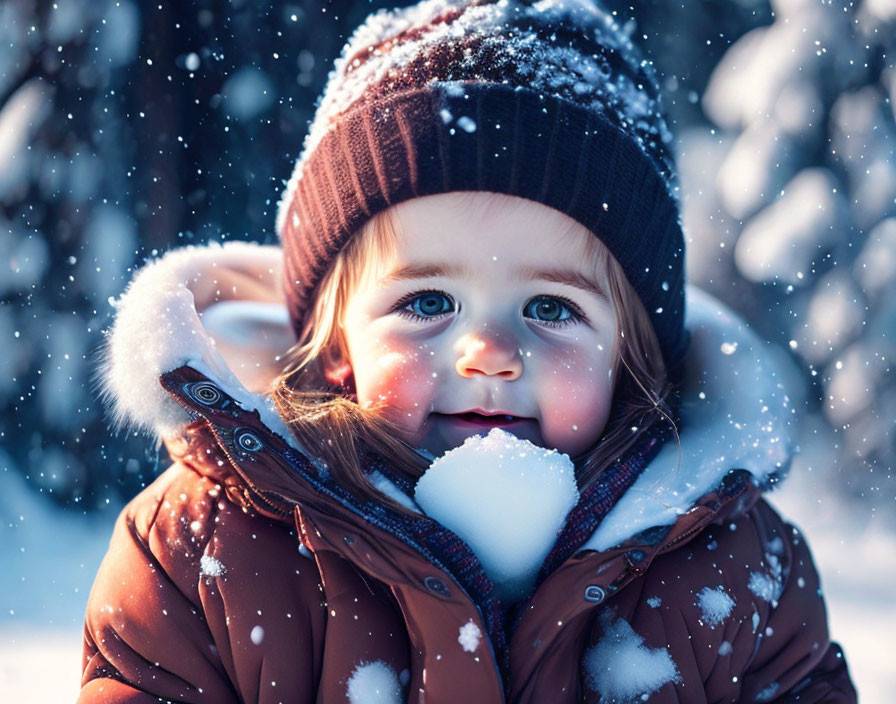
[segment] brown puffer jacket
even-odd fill
[[[283,461],[289,449],[256,418],[219,393],[215,406],[204,406],[185,392],[178,397],[200,418],[191,424],[182,448],[169,448],[179,460],[124,510],[90,598],[86,624],[83,702],[346,702],[384,701],[471,702],[724,702],[747,701],[849,702],[856,700],[839,647],[829,642],[818,578],[803,538],[764,502],[745,472],[734,472],[667,530],[649,531],[609,551],[580,553],[557,569],[534,594],[509,642],[509,670],[503,674],[476,605],[452,578],[392,535],[303,484]],[[185,367],[164,377],[168,388],[215,388],[199,374]]]
[[[166,400],[175,399],[186,424],[167,443],[175,464],[124,508],[89,599],[86,620],[81,702],[338,703],[429,702],[440,703],[707,702],[856,702],[841,649],[830,642],[817,574],[804,539],[763,500],[754,473],[731,470],[675,518],[640,530],[614,546],[578,551],[542,581],[501,648],[491,636],[483,612],[455,578],[416,546],[314,482],[314,468],[273,426],[277,421],[225,383],[228,378],[197,352],[190,364],[161,375]],[[252,258],[236,250],[226,267],[214,252],[216,290],[237,290],[220,284],[228,265],[251,279]],[[159,306],[170,317],[179,299],[167,297],[157,278],[146,277]],[[135,330],[161,331],[141,308]],[[148,391],[134,394],[137,411],[153,404]],[[170,430],[176,423],[154,410],[153,423]],[[203,282],[192,262],[185,268],[194,287]],[[197,307],[202,305],[201,287],[192,290]],[[120,376],[130,385],[140,369]]]

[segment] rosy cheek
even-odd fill
[[[404,426],[412,424],[420,413],[428,410],[429,401],[437,378],[426,360],[428,356],[416,346],[382,339],[355,365],[356,383],[358,391],[358,400],[362,407],[369,408],[384,405],[390,418]]]
[[[605,425],[612,397],[609,355],[587,355],[579,351],[570,351],[554,364],[549,372],[541,394],[541,411],[545,440],[556,447],[565,447],[577,452],[588,447],[599,437]]]

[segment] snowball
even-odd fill
[[[725,591],[723,587],[720,586],[715,589],[708,587],[703,588],[697,595],[698,604],[702,614],[702,620],[712,628],[719,624],[730,615],[732,609],[735,603],[734,599]]]
[[[667,683],[680,681],[679,673],[668,651],[664,648],[651,649],[645,646],[643,640],[623,618],[612,622],[612,615],[604,614],[602,619],[604,634],[597,644],[586,652],[583,661],[588,686],[600,695],[603,701],[625,702],[651,694]]]
[[[465,652],[475,652],[481,640],[482,634],[478,626],[472,620],[459,629],[458,641]]]
[[[347,688],[347,696],[350,704],[399,704],[402,700],[401,685],[395,672],[386,662],[378,661],[358,664],[348,681]]]
[[[449,451],[435,461],[420,479],[415,489],[415,498],[426,514],[443,524],[469,544],[496,585],[501,596],[518,599],[531,589],[538,570],[554,543],[568,513],[578,500],[573,464],[565,454],[538,447],[496,427],[484,438],[478,435],[467,439],[462,446]]]
[[[263,626],[257,625],[252,628],[250,635],[250,639],[254,645],[260,645],[264,638],[264,631]]]
[[[200,574],[205,577],[212,578],[221,577],[226,573],[226,569],[222,562],[213,556],[207,555],[203,555],[200,559]]]
[[[723,641],[718,648],[718,652],[719,656],[725,656],[730,654],[733,652],[733,648],[732,644],[728,641]]]

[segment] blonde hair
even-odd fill
[[[373,216],[337,256],[334,263],[322,281],[297,344],[288,353],[284,370],[273,382],[272,397],[280,413],[306,451],[325,462],[334,478],[359,499],[384,502],[401,511],[406,510],[373,487],[364,472],[364,456],[368,451],[389,459],[390,467],[413,482],[429,466],[426,458],[401,439],[397,427],[382,414],[381,409],[361,409],[348,390],[329,381],[324,372],[337,361],[349,359],[342,328],[344,311],[353,290],[390,260],[397,247],[396,223],[388,209]],[[614,376],[616,383],[611,414],[601,437],[592,448],[574,459],[580,489],[586,488],[608,467],[619,459],[658,423],[668,423],[676,431],[668,404],[671,388],[657,339],[645,309],[615,258],[597,237],[588,238],[588,256],[597,270],[606,272],[611,299],[616,309],[618,324]],[[496,200],[505,196],[491,194]]]

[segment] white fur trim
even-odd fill
[[[140,270],[116,304],[116,318],[105,342],[100,370],[101,393],[111,409],[113,421],[117,427],[132,426],[155,434],[161,438],[178,433],[189,420],[189,416],[159,383],[159,376],[186,364],[206,375],[245,408],[258,410],[263,421],[269,428],[294,444],[292,436],[267,397],[249,391],[230,367],[201,319],[202,312],[223,301],[248,299],[267,306],[268,323],[275,326],[277,320],[288,327],[286,315],[270,315],[270,306],[283,305],[281,288],[282,254],[278,247],[236,242],[200,247],[192,246],[174,250]],[[288,346],[292,336],[286,329],[269,338]]]
[[[731,468],[748,469],[759,484],[767,482],[770,476],[785,469],[793,454],[794,412],[785,388],[783,366],[774,358],[781,352],[751,331],[744,321],[714,298],[694,287],[687,287],[686,326],[693,336],[686,356],[682,398],[681,458],[675,439],[668,440],[657,456],[608,514],[583,549],[606,550],[647,528],[657,525],[670,525],[700,497],[715,488]]]

